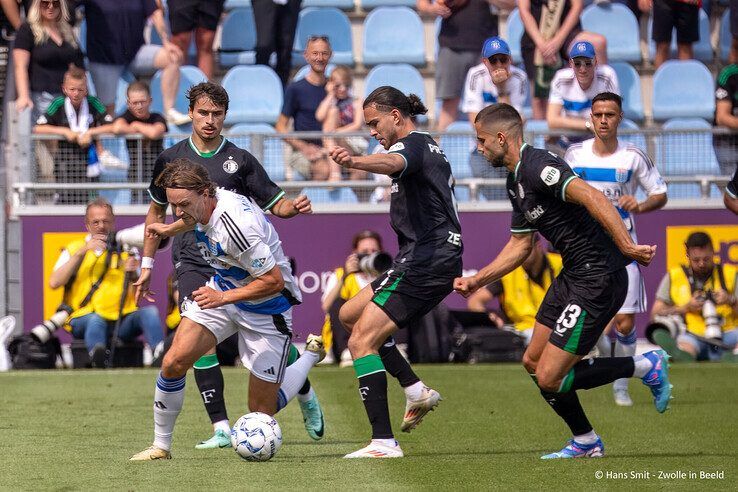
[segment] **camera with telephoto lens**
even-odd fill
[[[128,252],[132,248],[142,249],[144,244],[144,240],[145,222],[134,226],[109,233],[107,240],[107,249],[111,251],[124,251]],[[170,237],[164,237],[159,244],[159,249],[163,249],[167,247]]]
[[[645,334],[648,341],[654,344],[658,345],[658,343],[653,336],[657,330],[664,330],[668,332],[672,339],[676,340],[680,334],[686,333],[686,325],[684,319],[679,315],[669,315],[667,316],[655,316],[650,324],[648,324],[645,329]]]
[[[712,291],[706,291],[701,298],[703,302],[702,313],[705,323],[705,330],[704,337],[710,339],[722,340],[722,327],[724,320],[717,312],[717,308]]]
[[[57,312],[48,319],[33,328],[30,333],[32,337],[41,343],[46,343],[51,338],[55,331],[62,327],[65,323],[68,317],[74,310],[72,307],[63,303],[57,308]]]
[[[386,271],[392,266],[392,257],[388,253],[381,251],[368,254],[360,254],[358,255],[359,266],[360,270],[369,275],[377,276]]]

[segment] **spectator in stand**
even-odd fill
[[[570,144],[583,141],[592,137],[592,124],[590,116],[593,97],[603,92],[611,92],[620,95],[617,76],[614,70],[608,65],[599,65],[593,44],[585,41],[576,41],[569,52],[569,67],[557,71],[552,81],[547,112],[547,121],[550,129],[574,130],[587,133],[581,135],[561,137],[560,144],[565,150]]]
[[[441,27],[438,37],[439,48],[436,69],[436,96],[443,101],[437,123],[438,130],[442,131],[457,118],[458,108],[464,84],[464,78],[468,70],[479,61],[479,47],[487,37],[497,35],[498,31],[498,16],[492,13],[491,6],[512,10],[515,6],[515,1],[509,0],[416,0],[416,7],[419,12],[442,17]]]
[[[175,110],[174,105],[180,77],[179,68],[183,61],[183,51],[176,45],[170,41],[164,19],[163,10],[158,0],[138,0],[134,1],[106,0],[80,0],[79,4],[85,8],[85,15],[87,22],[87,54],[89,61],[89,68],[96,91],[97,96],[106,107],[109,114],[113,114],[118,82],[122,74],[127,70],[137,71],[154,68],[161,69],[161,84],[163,108],[168,121],[173,125],[181,125],[189,123],[189,117]],[[150,20],[162,40],[163,46],[145,44],[143,34],[147,20]]]
[[[34,128],[34,133],[60,136],[64,139],[59,141],[54,157],[54,175],[57,183],[78,183],[88,181],[98,181],[100,170],[93,138],[99,134],[112,132],[112,119],[106,112],[102,103],[93,96],[88,96],[86,73],[83,69],[72,67],[65,73],[62,88],[63,96],[53,100],[44,114],[39,117]],[[87,192],[83,191],[62,189],[58,193],[57,204],[87,203]]]
[[[276,52],[276,63],[275,70],[282,82],[283,86],[287,86],[292,63],[292,49],[302,0],[252,0],[251,2],[255,18],[257,39],[256,44],[256,63],[262,65],[269,65],[271,54]]]
[[[677,58],[681,60],[688,60],[693,58],[693,44],[699,40],[699,11],[702,5],[702,0],[638,0],[643,12],[652,11],[652,38],[656,45],[656,51],[654,61],[655,69],[670,58],[672,35],[672,30],[676,28],[677,44]]]
[[[738,64],[734,63],[725,67],[720,73],[717,79],[715,96],[716,102],[714,125],[732,130],[730,134],[725,135],[717,134],[713,136],[713,144],[722,174],[727,175],[732,174],[738,161],[738,128]]]
[[[62,95],[61,89],[65,73],[71,66],[84,67],[84,59],[69,22],[70,12],[67,0],[33,0],[27,19],[18,29],[13,50],[14,68],[17,92],[16,109],[20,111],[32,107],[32,121],[36,121],[45,112],[52,100]]]
[[[304,56],[311,69],[304,78],[288,85],[285,91],[283,108],[275,126],[277,133],[289,133],[292,120],[295,132],[322,131],[322,127],[316,118],[316,112],[320,104],[326,97],[326,78],[325,71],[332,55],[330,43],[326,36],[313,36],[308,39]],[[296,171],[306,179],[319,180],[328,180],[331,166],[327,151],[323,148],[321,139],[301,139],[291,138],[285,140],[287,147],[288,179],[292,171]]]
[[[724,203],[727,209],[734,213],[734,214],[738,215],[738,168],[737,168],[731,180],[728,184],[725,191],[724,199]]]
[[[328,133],[356,133],[364,126],[362,100],[353,97],[352,87],[353,79],[351,69],[345,66],[337,66],[333,70],[325,87],[327,94],[316,110],[316,120],[322,123],[322,131]],[[368,143],[366,139],[356,136],[340,138],[324,138],[324,147],[329,149],[339,145],[346,148],[355,155],[363,155],[367,152]],[[331,161],[329,181],[338,181],[342,178],[341,169],[335,162]],[[368,173],[358,170],[350,170],[347,175],[352,179],[366,179]]]
[[[511,52],[506,41],[498,37],[491,37],[484,42],[481,55],[483,62],[473,67],[468,71],[464,88],[461,110],[466,113],[469,120],[473,126],[478,112],[488,105],[502,102],[511,104],[518,112],[522,113],[529,89],[528,80],[524,71],[512,65]],[[487,178],[506,178],[507,170],[503,168],[497,169],[490,166],[484,157],[480,155],[474,144],[469,163],[474,177]],[[496,189],[487,186],[479,188],[479,192],[486,200],[505,199],[506,193],[503,187]]]
[[[172,40],[179,48],[181,53],[188,53],[193,31],[195,38],[197,65],[210,81],[214,78],[214,58],[213,47],[217,26],[224,9],[225,0],[168,0],[169,17],[172,35]]]
[[[118,135],[125,134],[140,134],[143,139],[126,139],[126,143],[129,157],[128,182],[151,182],[155,161],[163,151],[163,136],[168,130],[166,120],[161,114],[150,111],[152,100],[148,85],[140,80],[129,84],[127,91],[127,110],[114,121],[113,132]],[[133,203],[143,203],[141,190],[136,190],[133,194]]]
[[[8,81],[7,72],[9,65],[9,51],[16,31],[21,25],[20,9],[16,0],[0,0],[0,121],[4,121],[4,99]]]
[[[545,0],[518,0],[518,8],[525,30],[521,40],[521,48],[525,70],[532,85],[532,101],[533,119],[538,120],[546,119],[547,104],[552,79],[556,71],[568,57],[568,52],[574,41],[586,40],[595,46],[601,63],[606,65],[606,39],[602,35],[582,30],[579,20],[583,7],[583,0],[563,0],[558,11],[545,9],[545,15],[543,7],[549,3]]]

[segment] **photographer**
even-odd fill
[[[86,205],[85,224],[89,234],[84,239],[72,241],[60,254],[49,280],[49,286],[53,289],[64,287],[64,302],[72,308],[66,327],[76,339],[83,339],[94,367],[104,367],[108,338],[119,315],[123,316],[118,333],[118,339],[126,341],[132,340],[143,332],[151,349],[157,349],[163,338],[163,332],[157,308],[153,305],[138,309],[134,300],[134,290],[130,286],[138,276],[139,261],[134,251],[128,252],[115,241],[114,226],[115,219],[111,205],[100,197]],[[129,287],[121,310],[124,284]]]
[[[349,334],[343,327],[338,319],[338,312],[343,303],[357,294],[362,289],[373,281],[381,272],[371,266],[380,267],[384,272],[391,264],[391,257],[382,251],[382,240],[379,234],[370,230],[364,230],[355,235],[352,240],[352,253],[345,259],[344,266],[336,269],[328,279],[321,301],[321,306],[326,315],[322,335],[328,356],[332,361],[339,360],[341,367],[350,366],[353,361],[347,347],[347,342]],[[405,350],[407,346],[407,340],[397,340],[398,346]],[[386,265],[382,265],[382,259],[386,259]]]
[[[738,341],[738,309],[736,295],[736,276],[738,269],[730,264],[715,263],[712,240],[708,234],[700,231],[689,235],[685,244],[688,263],[671,269],[663,278],[658,288],[652,314],[654,320],[674,329],[654,331],[653,338],[677,359],[719,360],[723,351],[716,343],[734,349]]]

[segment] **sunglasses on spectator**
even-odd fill
[[[310,35],[307,40],[308,42],[319,41],[329,42],[329,37],[326,35]]]
[[[490,64],[494,65],[495,64],[507,64],[509,57],[505,55],[494,55],[488,58],[487,58],[490,63]]]
[[[43,0],[39,3],[42,9],[54,8],[58,8],[60,5],[60,0]]]
[[[579,68],[583,66],[588,68],[594,65],[592,60],[576,60],[572,62],[576,68]]]

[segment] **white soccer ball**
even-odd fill
[[[281,446],[282,442],[282,433],[279,424],[273,417],[261,412],[252,412],[241,417],[236,421],[231,431],[231,439],[232,447],[241,458],[248,461],[267,461],[275,455]]]

